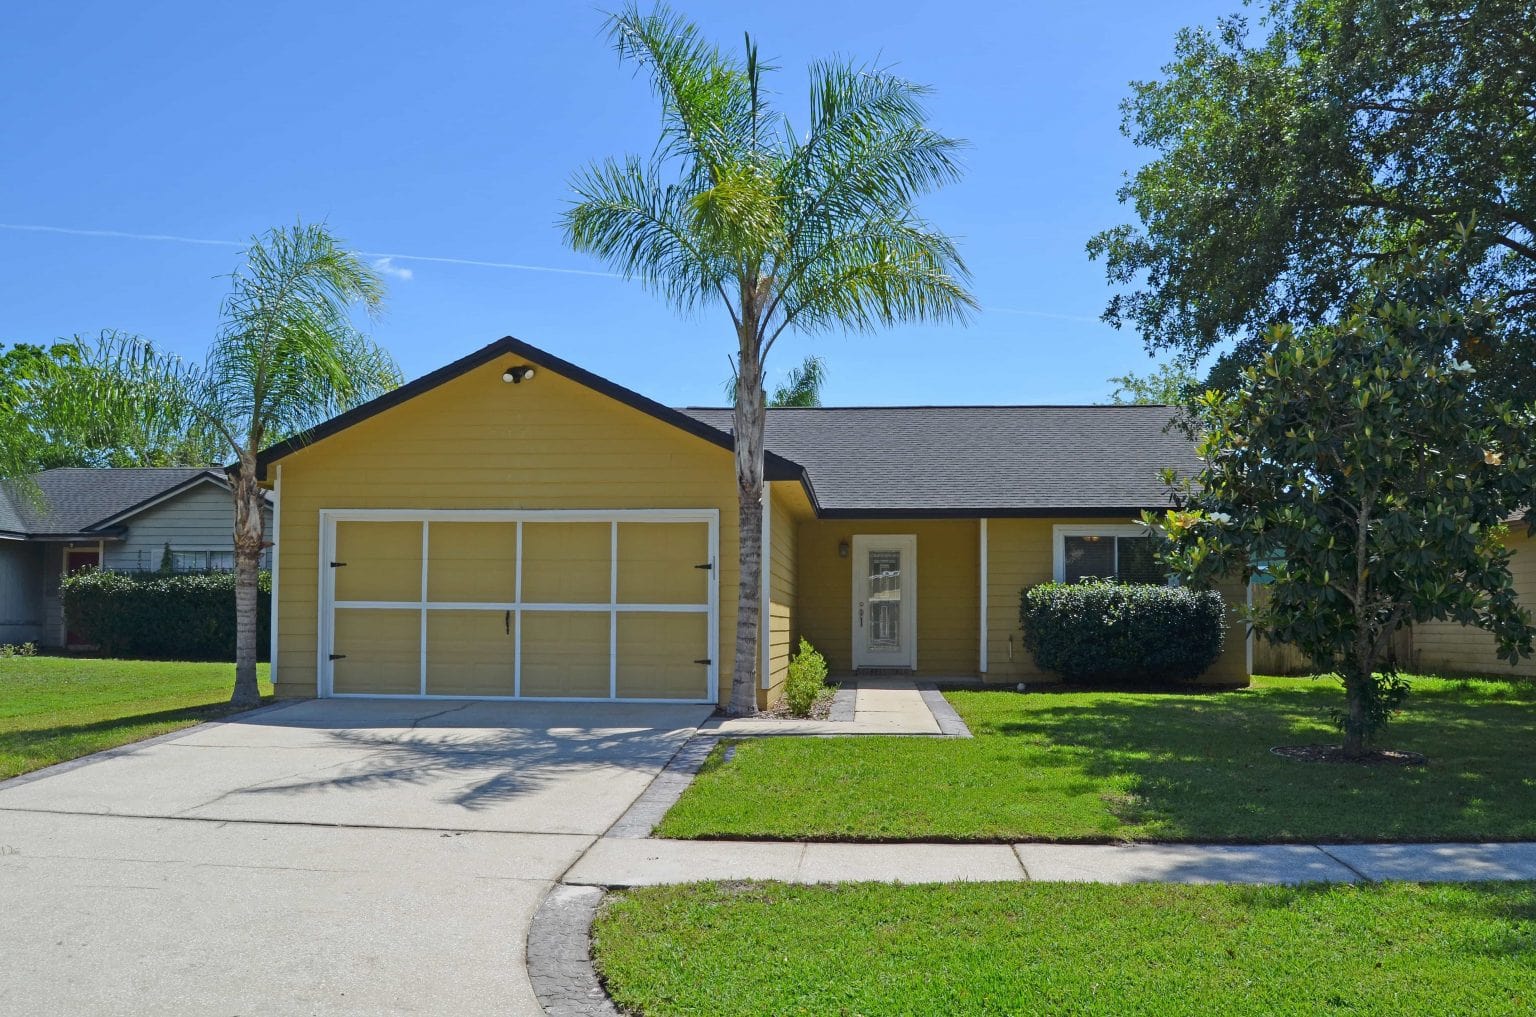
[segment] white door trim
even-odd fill
[[[852,537],[851,610],[851,659],[853,667],[889,667],[917,669],[917,536],[913,534],[856,534]],[[867,651],[861,652],[863,621],[869,614],[863,610],[866,576],[860,575],[866,566],[861,564],[872,547],[895,547],[902,550],[905,574],[903,578],[901,623],[903,627],[903,653],[899,656],[870,658]]]
[[[431,699],[467,699],[593,702],[614,701],[633,703],[716,703],[719,689],[719,509],[620,509],[480,510],[324,509],[319,511],[318,604],[319,634],[316,643],[317,695],[324,698]],[[658,610],[707,614],[707,699],[654,699],[603,697],[525,697],[521,695],[521,616],[523,612],[591,610],[610,613],[609,689],[614,692],[616,643],[613,637],[619,613]],[[425,614],[433,609],[510,611],[517,616],[517,637],[514,641],[514,696],[437,695],[425,692],[426,657]],[[617,526],[623,522],[687,522],[707,524],[707,550],[710,565],[705,604],[617,604]],[[389,609],[420,610],[422,617],[422,692],[414,694],[337,693],[334,689],[334,620],[337,607],[350,610]],[[605,604],[522,603],[522,524],[526,522],[597,522],[610,524],[610,602]],[[512,522],[517,524],[517,550],[514,603],[468,603],[428,602],[427,573],[430,559],[428,537],[431,522]],[[419,522],[422,526],[422,584],[420,601],[336,601],[334,568],[329,564],[334,560],[338,522]]]

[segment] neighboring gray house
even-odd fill
[[[29,484],[0,483],[0,643],[36,642],[49,647],[69,646],[59,591],[61,577],[81,568],[94,566],[116,571],[157,571],[169,544],[176,571],[224,571],[233,569],[233,510],[231,489],[221,469],[147,468],[110,469],[60,468],[33,475]],[[270,507],[265,522],[271,533]]]

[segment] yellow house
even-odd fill
[[[506,338],[261,454],[261,479],[275,491],[273,677],[280,696],[368,696],[722,702],[728,697],[738,581],[736,492],[728,409],[671,409],[516,339]],[[767,440],[770,511],[764,514],[766,623],[755,677],[762,704],[776,700],[795,641],[809,638],[838,673],[877,671],[1011,683],[1046,680],[1021,645],[1017,610],[1023,587],[1089,574],[1147,578],[1146,538],[1134,514],[1165,503],[1159,468],[1194,469],[1194,449],[1161,407],[1028,407],[900,407],[769,410]],[[1248,681],[1247,638],[1234,619],[1223,654],[1201,680],[1234,686]]]

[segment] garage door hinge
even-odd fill
[[[708,665],[712,664],[712,660],[708,658],[702,659],[695,659],[693,662],[697,664]]]
[[[334,654],[329,654],[328,660],[335,661],[341,659],[343,659],[347,656],[344,654]]]
[[[345,567],[347,563],[333,561],[329,563],[330,567],[334,568]]]
[[[696,569],[705,570],[712,570],[713,566],[713,562],[705,562],[707,563],[698,564],[694,566]]]

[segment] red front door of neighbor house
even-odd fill
[[[99,548],[66,548],[64,552],[64,574],[68,576],[86,568],[99,568],[101,564],[101,556]],[[66,634],[65,639],[66,647],[72,648],[86,645],[84,640],[68,627],[68,619],[66,615]]]

